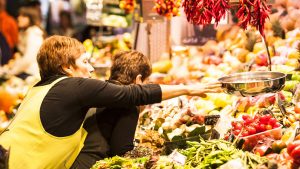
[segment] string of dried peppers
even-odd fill
[[[170,17],[174,16],[178,16],[179,14],[179,9],[181,5],[181,0],[155,0],[155,6],[154,8],[159,15],[165,16],[170,18]]]
[[[246,29],[248,25],[250,25],[256,27],[257,31],[258,29],[260,33],[264,38],[264,27],[265,21],[268,17],[268,15],[270,11],[270,9],[266,2],[266,0],[240,0],[239,3],[239,9],[236,15],[239,19],[238,25],[239,25],[244,29]]]
[[[221,19],[225,16],[226,12],[232,7],[229,4],[229,0],[183,0],[183,8],[189,22],[196,25],[203,25],[210,24],[214,20],[217,25]],[[239,0],[238,10],[236,14],[239,20],[238,24],[243,28],[246,29],[248,25],[256,27],[259,31],[263,37],[264,35],[264,25],[265,21],[268,17],[270,10],[269,6],[267,5],[266,0]]]
[[[229,2],[229,0],[184,0],[183,3],[184,11],[187,17],[187,20],[193,24],[199,25],[203,25],[210,24],[214,18],[216,25],[221,19],[221,18],[225,16],[227,9],[228,11],[230,7]]]

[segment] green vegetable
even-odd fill
[[[248,152],[244,152],[241,150],[237,149],[229,142],[222,140],[210,140],[208,141],[200,140],[200,142],[188,142],[188,147],[186,150],[182,150],[179,152],[187,157],[185,168],[188,169],[196,168],[199,169],[214,169],[219,167],[227,162],[238,158],[242,159],[243,163],[250,169],[252,168],[256,168],[258,164],[264,163],[267,159]]]
[[[145,168],[145,163],[150,159],[147,157],[139,158],[135,159],[125,158],[117,156],[115,156],[111,158],[106,158],[103,160],[97,161],[96,164],[93,165],[91,169],[108,169],[106,168],[113,169],[141,169]]]

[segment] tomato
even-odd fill
[[[231,124],[232,127],[234,127],[238,124],[237,123],[236,121],[232,121]]]
[[[256,134],[256,129],[254,127],[250,126],[249,125],[248,130],[249,134],[251,135]]]
[[[297,102],[294,108],[295,113],[300,114],[300,102]]]
[[[277,120],[276,119],[272,117],[272,119],[271,117],[268,123],[269,125],[274,126],[276,124]]]
[[[251,119],[246,119],[244,123],[246,125],[248,125],[252,123],[254,121]]]
[[[259,132],[262,132],[266,130],[266,128],[265,124],[260,124],[259,127]]]
[[[254,120],[256,120],[260,118],[260,116],[256,114],[254,117]]]
[[[266,130],[271,130],[272,128],[272,126],[271,125],[267,125],[265,126]]]
[[[268,122],[268,120],[266,116],[261,116],[259,120],[260,123],[263,124],[267,124]]]
[[[295,159],[299,160],[300,158],[300,145],[299,145],[293,149],[290,155],[293,159]]]
[[[239,129],[235,130],[234,129],[233,134],[237,136],[238,135],[240,135],[238,134],[242,131],[241,130],[237,130]]]
[[[242,118],[245,122],[247,119],[251,119],[252,118],[248,115],[243,115]]]
[[[287,147],[286,143],[280,140],[277,140],[272,143],[272,148],[273,152],[278,153],[283,149]]]
[[[249,135],[249,133],[246,129],[244,132],[243,130],[242,137],[250,136]]]
[[[288,154],[290,154],[290,156],[292,152],[296,147],[300,146],[300,140],[297,140],[293,142],[288,145],[287,150]]]
[[[240,123],[237,123],[235,127],[236,130],[241,130],[243,127],[244,126]]]
[[[272,117],[272,115],[271,114],[267,114],[265,115],[266,121],[269,121]]]
[[[282,125],[279,123],[277,121],[273,127],[273,129],[276,128],[280,127]]]

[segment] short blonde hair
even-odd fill
[[[62,36],[55,35],[46,39],[41,46],[37,55],[37,61],[39,66],[41,79],[44,79],[51,76],[58,75],[69,75],[64,71],[63,67],[69,67],[71,66],[75,68],[77,67],[75,63],[76,59],[80,57],[81,54],[85,52],[85,50],[83,44],[77,40],[73,38]]]

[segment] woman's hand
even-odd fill
[[[206,94],[204,93],[216,93],[223,92],[223,89],[221,87],[221,83],[219,82],[215,82],[217,83],[211,83],[195,85],[189,85],[187,86],[188,90],[188,94],[186,95],[195,96],[206,97]]]
[[[176,97],[182,95],[198,96],[202,97],[206,97],[206,94],[204,93],[215,93],[222,92],[221,83],[217,82],[215,83],[211,83],[195,85],[160,85],[162,92],[162,100],[164,100]]]

